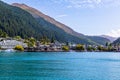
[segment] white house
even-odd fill
[[[11,40],[2,40],[4,41],[0,41],[0,47],[4,49],[11,49],[15,48],[16,45],[22,45],[24,48],[27,47],[27,44],[22,42],[23,41]]]

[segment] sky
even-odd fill
[[[68,26],[74,30],[80,33],[82,33],[86,35],[109,35],[115,37],[120,37],[120,0],[1,0],[9,4],[16,3],[23,3],[27,5],[37,9],[45,14],[50,16]]]

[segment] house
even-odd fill
[[[27,47],[27,44],[22,42],[23,41],[11,40],[4,40],[0,41],[0,47],[3,49],[11,49],[15,48],[16,45],[22,45],[24,48]]]
[[[53,42],[55,43],[46,44],[42,44],[38,41],[37,40],[36,46],[36,50],[39,51],[62,51],[62,44],[57,41]]]
[[[56,41],[55,42],[50,44],[50,47],[56,50],[61,50],[62,48],[62,44],[60,42]]]

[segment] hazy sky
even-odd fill
[[[46,14],[63,23],[67,25],[76,31],[87,35],[99,35],[106,34],[117,37],[120,35],[120,0],[1,0],[10,4],[15,3],[23,3],[35,8]]]

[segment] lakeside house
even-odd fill
[[[44,51],[42,52],[46,51],[48,52],[55,51],[53,52],[63,51],[62,48],[62,44],[57,41],[53,42],[55,43],[46,44],[42,44],[38,41],[37,40],[36,47],[29,47],[25,48],[25,51],[28,51],[32,52],[30,51],[35,52],[33,51],[37,52],[41,52]]]
[[[0,42],[0,47],[3,49],[11,49],[15,48],[16,45],[20,45],[24,47],[25,49],[27,46],[27,44],[22,42],[23,41],[19,41],[11,39],[2,39]]]

